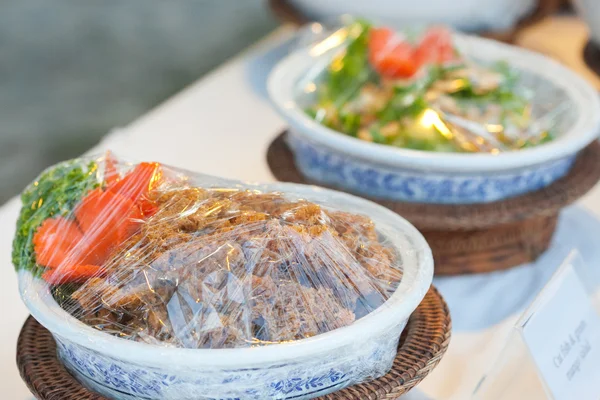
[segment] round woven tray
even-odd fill
[[[487,32],[481,32],[482,36],[506,42],[513,42],[517,34],[520,30],[537,22],[546,16],[556,12],[565,0],[537,0],[537,6],[533,12],[526,16],[513,27],[507,31]],[[298,25],[302,25],[306,23],[311,22],[310,18],[303,14],[288,0],[269,0],[269,5],[272,11],[281,21]]]
[[[488,272],[505,269],[534,260],[548,248],[555,230],[558,216],[561,209],[577,200],[591,189],[600,179],[600,143],[595,141],[582,151],[570,172],[565,176],[546,188],[520,196],[492,203],[461,205],[445,205],[418,203],[410,203],[368,198],[404,216],[422,232],[432,249],[436,265],[436,275],[450,275]],[[267,152],[267,162],[273,175],[280,181],[299,183],[313,183],[304,178],[296,168],[292,154],[286,143],[284,132],[272,142]]]
[[[437,290],[432,286],[425,298],[410,318],[400,340],[398,352],[391,371],[379,379],[366,383],[353,386],[319,398],[331,400],[366,400],[395,399],[409,391],[430,373],[437,365],[447,349],[451,334],[451,321],[447,305]],[[36,398],[43,400],[106,400],[106,398],[86,389],[68,373],[57,358],[55,341],[49,331],[39,324],[33,317],[29,317],[22,328],[17,345],[17,364],[23,379]]]

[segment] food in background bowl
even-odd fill
[[[51,331],[57,342],[61,359],[77,378],[96,391],[115,398],[183,399],[200,397],[253,399],[274,398],[308,398],[383,375],[391,366],[400,333],[431,284],[432,266],[431,254],[421,235],[403,219],[372,203],[347,195],[299,185],[250,185],[193,174],[156,163],[125,164],[108,155],[103,159],[75,160],[50,168],[24,191],[22,209],[15,238],[13,260],[18,271],[22,297],[36,319]]]
[[[507,111],[524,104],[520,93],[526,93],[526,106],[518,113],[510,112],[506,115],[511,122],[499,127],[495,118],[506,113],[493,102],[484,101],[484,124],[467,118],[470,108],[449,113],[465,93],[445,94],[430,103],[417,102],[414,95],[404,96],[405,85],[393,90],[393,96],[402,100],[398,106],[384,96],[374,115],[363,112],[352,114],[342,93],[349,89],[359,106],[374,99],[360,91],[385,90],[389,80],[395,88],[399,80],[381,79],[372,64],[395,65],[394,74],[412,74],[410,79],[416,79],[410,90],[418,89],[422,75],[428,83],[428,72],[443,69],[450,75],[452,63],[417,63],[424,68],[418,68],[411,64],[420,38],[410,39],[409,59],[401,57],[403,43],[398,48],[389,31],[383,30],[395,57],[371,57],[374,62],[369,61],[369,36],[364,36],[365,24],[357,23],[336,30],[324,40],[294,51],[276,66],[269,77],[268,88],[272,103],[290,126],[288,141],[300,172],[310,181],[377,198],[401,201],[454,204],[464,204],[496,201],[533,191],[547,186],[567,173],[579,151],[597,137],[600,118],[600,103],[595,89],[569,69],[542,55],[492,40],[451,32],[451,43],[463,60],[471,60],[506,84],[512,85],[510,75],[518,77],[517,93],[500,90],[490,97],[507,102]],[[436,29],[435,35],[442,35],[444,46],[435,46],[432,54],[450,59],[446,34]],[[440,98],[451,99],[446,110],[435,104]],[[462,144],[479,147],[486,151],[468,151]],[[433,83],[447,82],[438,80],[423,87],[433,89]],[[329,106],[313,107],[328,101]],[[489,111],[492,119],[485,119]],[[371,131],[371,123],[378,129]],[[389,116],[398,120],[387,121]],[[472,96],[470,88],[465,94]],[[411,115],[413,108],[419,112]]]
[[[521,149],[541,144],[552,139],[551,123],[564,109],[560,108],[549,110],[544,117],[548,120],[543,124],[538,124],[532,109],[533,92],[520,85],[519,74],[502,61],[487,65],[465,57],[455,48],[450,31],[444,28],[430,28],[422,34],[411,37],[384,27],[376,28],[364,22],[357,22],[344,29],[349,38],[345,50],[335,56],[321,79],[315,83],[317,101],[305,110],[314,119],[330,128],[365,141],[418,150],[466,152],[496,152]]]

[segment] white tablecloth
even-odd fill
[[[251,181],[269,181],[274,179],[265,162],[265,154],[268,144],[286,126],[272,109],[266,96],[265,81],[269,71],[276,61],[287,53],[287,42],[293,33],[290,29],[282,28],[251,49],[224,65],[127,127],[111,133],[92,152],[110,148],[120,156],[135,160],[154,160],[204,173]],[[597,245],[600,224],[593,215],[600,216],[600,189],[596,188],[591,194],[563,214],[555,241],[555,246],[535,264],[523,266],[506,272],[466,277],[437,279],[436,283],[449,303],[454,321],[454,333],[449,350],[439,367],[407,397],[411,399],[468,399],[484,371],[488,370],[500,352],[518,314],[546,282],[553,270],[572,247],[578,247],[588,262],[599,260],[600,250]],[[16,275],[11,266],[10,256],[14,225],[20,205],[18,199],[13,199],[0,209],[0,254],[4,267],[0,272],[0,297],[2,308],[0,336],[0,379],[6,399],[24,400],[32,398],[19,376],[14,360],[18,332],[28,313],[18,297]],[[520,392],[525,400],[528,388],[524,387]]]

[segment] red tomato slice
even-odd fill
[[[369,33],[369,45],[370,56],[374,56],[373,52],[378,52],[384,49],[389,43],[393,37],[394,33],[391,29],[387,28],[372,28]]]
[[[134,207],[129,213],[126,217],[126,219],[119,224],[119,228],[117,232],[117,241],[116,246],[121,244],[128,239],[133,235],[139,231],[141,223],[144,217],[143,213],[139,207]]]
[[[78,222],[84,232],[89,230],[93,225],[99,213],[103,212],[99,205],[101,199],[104,193],[101,188],[96,188],[88,193],[81,201],[75,209],[74,212]]]
[[[428,30],[421,40],[415,52],[416,63],[420,66],[431,64],[442,64],[455,59],[455,53],[451,33],[448,29],[441,27],[436,27]]]
[[[95,189],[84,198],[75,210],[75,215],[84,232],[83,247],[88,249],[95,257],[94,264],[101,265],[106,261],[113,249],[121,244],[138,230],[142,216],[140,209],[128,198],[112,192],[104,192],[100,189]]]
[[[36,262],[40,265],[50,268],[57,268],[65,265],[72,264],[90,263],[95,259],[80,243],[84,236],[75,222],[62,217],[46,219],[33,236],[33,243],[36,256]]]
[[[411,76],[417,71],[418,67],[415,57],[415,53],[412,45],[397,35],[391,30],[387,28],[375,28],[370,31],[369,42],[369,60],[374,69],[383,76],[390,78],[406,78]]]
[[[144,162],[139,164],[130,172],[120,180],[107,188],[107,192],[115,193],[130,199],[134,202],[136,202],[145,194],[157,186],[162,178],[162,176],[159,163],[152,163]]]
[[[144,218],[148,218],[152,216],[158,212],[158,207],[151,201],[143,197],[139,203],[139,207],[142,214]]]

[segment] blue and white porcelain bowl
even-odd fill
[[[278,191],[318,203],[336,204],[338,209],[367,215],[375,222],[378,232],[386,237],[397,249],[402,261],[403,277],[395,293],[378,309],[348,326],[306,339],[263,347],[232,349],[192,349],[170,348],[130,341],[101,332],[82,323],[63,310],[54,300],[44,282],[27,271],[19,271],[19,284],[21,296],[33,316],[52,333],[57,342],[59,357],[71,373],[86,386],[101,394],[114,399],[158,399],[165,400],[216,399],[221,400],[308,399],[344,388],[368,377],[375,378],[384,375],[391,367],[396,354],[399,337],[410,316],[422,300],[430,287],[433,275],[433,260],[430,249],[421,234],[408,222],[394,213],[369,201],[343,193],[309,186],[286,184],[267,184],[251,186],[266,191]]]
[[[575,160],[577,153],[597,137],[600,120],[600,102],[596,89],[569,69],[542,55],[491,40],[455,33],[454,40],[460,51],[467,56],[485,62],[505,61],[520,72],[524,84],[534,89],[534,103],[543,108],[560,106],[564,110],[556,120],[554,130],[557,136],[552,142],[527,149],[496,154],[480,153],[475,154],[430,152],[399,148],[363,141],[325,127],[307,116],[303,109],[312,100],[303,90],[308,83],[315,82],[335,52],[316,57],[312,48],[297,50],[281,61],[271,73],[268,83],[270,97],[277,110],[290,126],[288,140],[300,172],[312,181],[363,195],[392,200],[412,202],[462,204],[491,202],[519,195],[545,187],[566,174]]]

